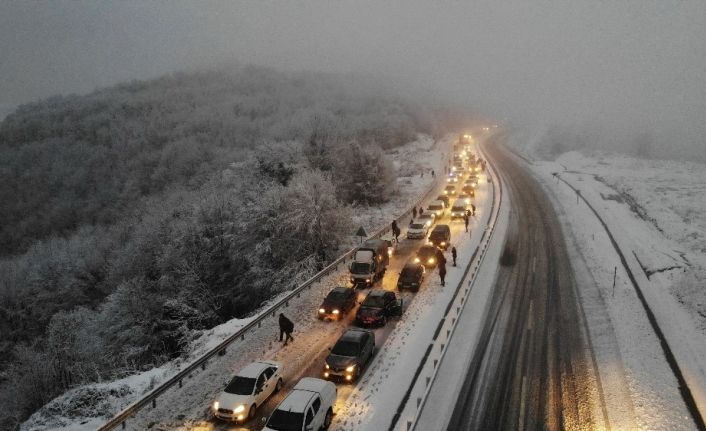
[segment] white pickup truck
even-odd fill
[[[337,395],[337,389],[333,383],[317,378],[306,377],[301,379],[283,401],[275,409],[267,422],[264,430],[275,431],[322,431],[328,429],[332,420],[333,410]]]

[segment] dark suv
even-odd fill
[[[347,381],[355,381],[360,375],[362,370],[372,357],[375,349],[375,338],[373,332],[365,329],[355,328],[351,328],[345,332],[331,349],[330,353],[326,359],[324,367],[324,378],[331,379],[335,377],[343,378]]]
[[[441,224],[434,227],[434,228],[429,236],[429,241],[435,246],[444,250],[447,250],[450,245],[450,226],[443,224]]]
[[[425,272],[425,267],[421,263],[417,263],[410,261],[405,264],[400,274],[397,285],[398,290],[407,289],[417,292],[421,285]]]
[[[339,319],[353,309],[356,303],[357,294],[356,294],[355,290],[347,287],[337,287],[332,290],[329,293],[323,301],[318,311],[318,319]]]
[[[398,317],[402,315],[402,300],[397,298],[395,292],[378,289],[373,289],[368,294],[362,303],[356,314],[356,324],[363,326],[385,326],[389,317]]]

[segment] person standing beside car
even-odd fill
[[[283,341],[283,336],[287,336],[284,339],[284,346],[286,346],[289,340],[294,341],[294,339],[291,334],[292,334],[294,327],[293,322],[286,317],[283,313],[280,313],[279,318],[279,325],[280,333],[279,342]]]
[[[442,251],[438,249],[436,253],[436,255],[438,263],[438,269],[441,282],[441,286],[445,286],[445,282],[446,268],[445,266],[447,261]]]

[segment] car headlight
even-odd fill
[[[355,278],[353,277],[351,277],[350,280],[350,282],[355,282]]]
[[[352,372],[354,371],[356,366],[354,365],[352,365],[346,368],[347,373],[348,372]]]
[[[245,406],[241,404],[242,405],[239,405],[232,411],[237,414],[240,413],[244,412],[245,408]]]
[[[325,313],[325,309],[324,308],[320,308],[319,311],[319,313],[323,313],[321,314]]]
[[[325,369],[329,370],[330,368],[331,367],[327,364],[325,364]]]
[[[415,257],[414,261],[415,263],[419,263],[420,261],[419,257]]]
[[[213,409],[216,410],[220,409],[219,408],[219,402],[217,401],[215,401],[213,405]]]
[[[446,190],[444,190],[444,194],[448,194],[448,191]]]
[[[336,315],[339,314],[339,310],[337,309],[335,309],[331,312]]]
[[[446,244],[443,240],[440,244],[441,246],[445,246]]]
[[[388,249],[388,256],[392,256],[393,252],[393,251],[392,249]]]
[[[428,262],[429,264],[433,264],[435,261],[435,259],[433,258],[429,258]]]
[[[441,216],[440,215],[443,213],[441,211],[437,211],[437,215]]]
[[[368,279],[367,277],[366,282],[368,282],[369,284],[370,280],[369,277]]]

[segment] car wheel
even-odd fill
[[[332,420],[332,413],[331,409],[328,409],[325,417],[324,422],[321,429],[324,431],[328,429],[330,427]]]
[[[282,379],[281,378],[277,380],[276,386],[274,392],[277,393],[280,391],[283,385]]]
[[[254,403],[250,408],[248,414],[248,418],[252,420],[255,417],[256,413],[256,406]]]

